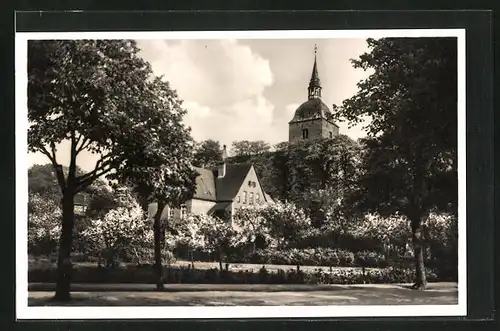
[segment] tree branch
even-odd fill
[[[107,154],[97,161],[94,170],[88,173],[82,175],[76,178],[77,183],[79,184],[94,176],[97,172],[102,170],[107,166],[110,164],[109,158],[110,159],[112,155],[111,154]]]
[[[51,147],[52,153],[51,153],[46,149],[42,146],[37,148],[39,152],[40,152],[48,157],[51,162],[55,172],[56,172],[56,176],[57,180],[62,192],[64,192],[66,187],[66,184],[63,171],[61,165],[57,163],[57,161],[55,153],[55,146],[52,142]]]
[[[82,141],[80,146],[76,148],[76,152],[77,154],[79,153],[90,145],[93,142],[88,138],[84,138]],[[80,135],[78,142],[80,141],[80,138],[84,135]]]
[[[108,168],[103,170],[99,172],[92,172],[93,174],[92,176],[88,177],[84,180],[78,182],[76,192],[80,192],[81,191],[90,185],[94,181],[98,178],[110,172],[113,168],[111,167]]]

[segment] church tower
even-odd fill
[[[329,108],[321,99],[321,91],[322,89],[318,72],[317,63],[317,48],[315,45],[314,52],[314,62],[311,76],[308,87],[308,100],[299,106],[295,112],[293,119],[289,123],[289,142],[294,142],[302,140],[325,138],[332,138],[339,133],[339,127],[332,121],[332,114]]]

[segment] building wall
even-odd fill
[[[188,212],[191,213],[200,215],[201,214],[207,214],[208,212],[216,203],[212,201],[207,201],[195,199],[192,199],[186,203]]]
[[[332,132],[332,136],[339,135],[339,130],[337,126],[329,122],[325,119],[316,119],[314,120],[310,120],[299,122],[289,124],[289,141],[292,142],[303,140],[303,128],[308,130],[308,139],[325,138],[330,138],[330,132]]]
[[[203,214],[207,214],[210,209],[215,205],[215,202],[195,199],[186,201],[184,205],[186,209],[186,213],[199,214],[197,215]],[[163,211],[161,218],[163,219],[167,219],[171,217],[178,219],[181,217],[181,210],[178,208],[172,208],[166,205]]]
[[[259,203],[255,200],[257,200],[257,194],[262,205],[265,201],[264,193],[258,179],[257,175],[253,166],[252,166],[237,194],[233,202],[233,209],[235,210],[243,206],[247,206]],[[247,197],[245,203],[245,191]],[[251,198],[253,195],[253,202],[252,204]]]

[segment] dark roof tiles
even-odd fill
[[[297,109],[293,118],[291,122],[296,122],[313,119],[318,119],[322,118],[326,119],[330,119],[331,115],[331,112],[327,105],[319,98],[313,98],[300,105]]]
[[[193,197],[194,198],[206,200],[216,201],[216,191],[214,177],[213,173],[210,169],[198,168],[194,168],[198,173],[196,180],[196,191]]]
[[[196,179],[196,191],[193,198],[198,199],[221,202],[233,200],[238,192],[252,166],[251,164],[226,164],[226,175],[222,178],[218,178],[217,169],[194,168],[198,172],[198,176]]]
[[[216,178],[215,183],[216,181],[217,201],[229,201],[234,199],[240,188],[246,176],[250,170],[252,166],[251,164],[226,164],[226,175],[222,178]]]

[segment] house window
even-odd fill
[[[254,202],[254,193],[252,192],[250,192],[250,204],[253,204]]]
[[[307,139],[308,137],[308,129],[303,129],[302,131],[302,135],[303,139]]]
[[[180,209],[180,214],[181,218],[185,217],[187,213],[187,209],[186,205],[182,205]]]
[[[258,193],[256,193],[256,203],[260,203],[260,194]]]
[[[174,209],[170,207],[168,208],[168,212],[169,218],[175,217],[174,216]]]
[[[237,202],[240,203],[241,201],[239,200],[241,200],[239,195],[238,197],[237,195]]]
[[[246,204],[247,202],[247,192],[246,191],[242,192],[244,193],[243,203]]]
[[[329,133],[329,138],[333,138],[333,133],[331,130]]]

